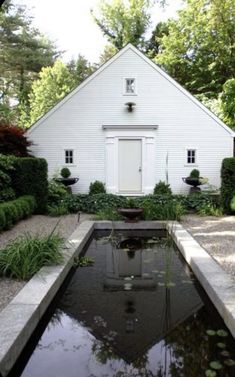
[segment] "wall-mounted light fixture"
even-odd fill
[[[135,106],[137,105],[133,102],[129,102],[125,103],[125,107],[126,105],[127,107],[128,112],[132,112],[134,108],[134,106]]]

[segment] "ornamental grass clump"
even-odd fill
[[[52,232],[49,236],[33,236],[29,234],[24,235],[17,238],[6,246],[4,249],[0,250],[0,275],[24,280],[28,280],[44,266],[59,265],[63,260],[62,250],[63,240],[59,235]]]

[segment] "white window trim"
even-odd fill
[[[72,148],[66,148],[64,149],[63,150],[63,165],[67,167],[68,166],[76,166],[74,162],[75,158],[75,156],[74,149]],[[68,150],[73,152],[72,154],[73,158],[73,162],[71,163],[66,163],[66,156],[65,154],[67,150],[68,152]]]
[[[184,166],[192,166],[197,167],[198,165],[198,148],[196,147],[189,147],[185,148],[185,155],[184,160],[185,158],[185,162]],[[195,162],[193,163],[188,163],[188,151],[190,150],[195,150]]]
[[[127,76],[129,77],[124,77],[123,80],[123,95],[128,96],[136,96],[137,94],[137,78],[134,76]],[[135,85],[134,87],[135,89],[134,93],[127,93],[126,90],[126,80],[129,79],[134,79]]]

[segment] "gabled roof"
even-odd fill
[[[60,101],[29,128],[28,132],[29,134],[46,119],[52,114],[56,111],[66,102],[78,92],[110,65],[118,59],[122,55],[128,50],[131,50],[135,53],[142,59],[151,66],[161,75],[166,79],[187,97],[199,107],[203,111],[228,132],[231,136],[235,137],[235,132],[230,128],[221,120],[204,105],[185,89],[162,69],[135,47],[129,43],[110,59],[100,67],[92,74]]]

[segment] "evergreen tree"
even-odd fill
[[[52,65],[58,54],[55,45],[36,29],[32,27],[32,19],[26,13],[25,7],[13,4],[11,0],[6,0],[3,4],[0,10],[0,109],[2,113],[2,118],[14,118],[17,112],[12,109],[14,104],[16,109],[19,103],[19,106],[27,106],[28,95],[32,82],[37,76],[42,67]]]

